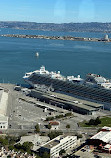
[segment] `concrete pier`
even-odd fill
[[[44,39],[59,40],[64,40],[79,41],[85,41],[100,42],[111,42],[111,40],[109,37],[107,41],[105,38],[94,38],[84,37],[80,37],[66,36],[52,36],[38,35],[28,35],[14,34],[3,34],[5,35],[0,35],[2,37],[7,37],[22,38],[29,38],[40,39]]]

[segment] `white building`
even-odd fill
[[[6,130],[8,127],[8,117],[6,116],[7,112],[8,98],[8,90],[6,89],[0,89],[0,130]]]
[[[6,116],[0,115],[0,130],[6,130],[8,127],[8,117]]]
[[[60,122],[56,121],[51,121],[50,120],[49,125],[51,125],[51,130],[58,130],[60,125]]]
[[[89,139],[89,144],[96,146],[97,146],[104,152],[106,152],[111,153],[111,127],[108,127],[104,126],[101,130],[101,131],[96,134]]]
[[[69,136],[65,135],[61,135],[57,137],[47,143],[42,146],[41,145],[40,152],[41,154],[45,152],[45,151],[49,153],[50,154],[50,158],[57,158],[59,155],[59,153],[62,149],[67,150],[72,147],[76,146],[78,143],[77,136]]]
[[[99,141],[102,143],[107,143],[111,144],[111,131],[101,131],[89,139],[96,142],[96,141],[100,142]]]
[[[106,41],[109,41],[109,38],[107,34],[104,36],[104,40]]]

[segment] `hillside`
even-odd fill
[[[44,23],[28,22],[18,22],[14,21],[16,22],[6,21],[1,21],[0,24],[0,28],[5,28],[22,29],[37,30],[54,31],[71,31],[84,32],[88,31],[86,32],[111,32],[111,23],[99,23],[95,22],[87,23],[64,23],[60,24],[50,23]]]

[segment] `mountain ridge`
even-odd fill
[[[72,23],[74,22],[68,23],[41,23],[33,22],[11,21],[0,21],[0,28],[7,28],[18,29],[35,30],[52,31],[67,31],[84,32],[107,32],[105,33],[109,32],[110,34],[111,30],[111,22],[101,23],[103,22],[92,22],[76,23]]]

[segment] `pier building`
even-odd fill
[[[6,89],[4,89],[0,87],[0,130],[6,130],[8,127],[8,122],[7,111],[8,97],[8,90]]]
[[[98,103],[85,100],[71,96],[64,94],[53,92],[49,92],[45,93],[38,91],[34,89],[32,90],[31,91],[30,96],[34,97],[39,99],[39,100],[44,102],[45,101],[46,103],[54,105],[68,110],[77,112],[78,113],[84,114],[93,115],[99,110],[104,107],[103,106],[102,104],[98,104]]]

